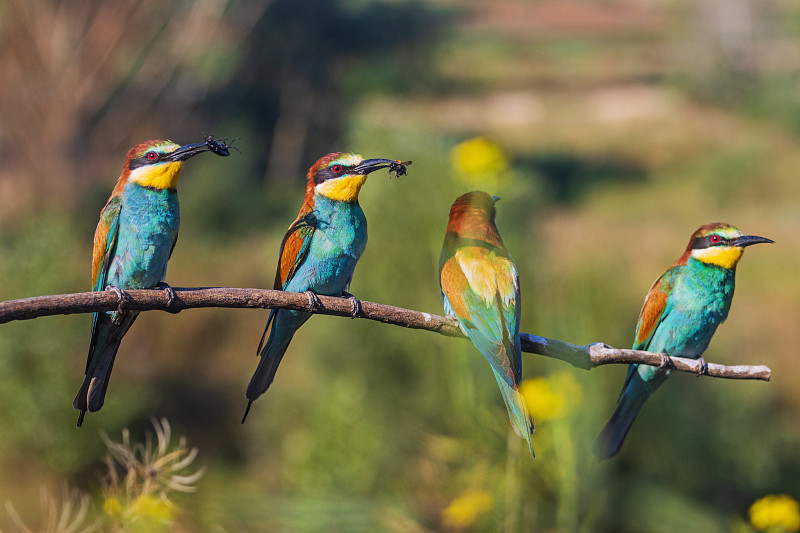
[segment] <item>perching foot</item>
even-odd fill
[[[665,353],[661,353],[661,359],[662,357],[661,363],[659,366],[660,369],[666,369],[671,368],[673,367],[673,363],[669,355]]]
[[[313,291],[309,290],[304,292],[308,299],[310,310],[314,311],[320,308],[322,304],[318,296],[313,292]]]
[[[361,303],[356,297],[347,291],[342,291],[342,297],[350,299],[351,305],[351,319],[355,319],[362,312],[362,308]]]
[[[166,311],[175,314],[181,310],[174,310],[170,308],[177,297],[175,290],[168,284],[162,281],[157,284],[156,288],[164,290],[166,294],[167,298],[167,307]]]
[[[118,298],[118,306],[116,311],[116,315],[113,319],[113,322],[117,325],[121,324],[125,312],[124,305],[130,301],[130,297],[121,289],[117,286],[111,285],[107,285],[104,290],[110,290],[114,292]]]
[[[704,357],[701,356],[697,359],[699,363],[700,361],[701,367],[696,376],[699,377],[703,375],[707,375],[708,373],[708,364]]]

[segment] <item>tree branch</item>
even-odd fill
[[[125,309],[141,311],[148,310],[161,310],[175,313],[189,308],[251,308],[274,309],[279,308],[346,317],[351,317],[352,303],[346,298],[319,296],[321,307],[310,309],[308,298],[305,294],[261,289],[229,288],[174,288],[176,296],[170,306],[165,290],[126,290]],[[671,369],[686,372],[699,373],[702,365],[696,360],[669,356],[662,354],[626,349],[617,349],[601,343],[579,346],[522,332],[521,337],[523,351],[562,360],[576,367],[588,370],[600,365],[640,363],[655,366],[666,366]],[[70,294],[44,296],[0,302],[0,324],[16,320],[26,320],[45,316],[117,310],[119,300],[113,290]],[[358,317],[409,328],[426,330],[452,337],[464,337],[454,319],[403,308],[363,301]],[[766,366],[726,366],[709,363],[707,375],[712,377],[770,381],[771,369]]]

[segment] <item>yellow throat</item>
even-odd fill
[[[743,247],[729,246],[718,246],[701,249],[696,249],[691,252],[692,257],[704,263],[713,265],[728,269],[735,268],[742,256],[744,251]]]
[[[333,200],[347,202],[353,202],[357,200],[361,188],[367,179],[367,175],[347,175],[339,178],[326,180],[315,187],[315,192]]]
[[[176,189],[178,180],[183,166],[183,162],[177,161],[175,162],[163,163],[152,165],[147,165],[139,167],[131,171],[129,178],[129,182],[133,182],[145,187],[160,189]]]

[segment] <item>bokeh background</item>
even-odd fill
[[[180,184],[182,227],[166,280],[174,286],[271,287],[280,239],[302,203],[305,171],[321,154],[342,150],[415,162],[399,181],[374,173],[360,195],[371,237],[351,288],[362,299],[441,313],[436,266],[450,204],[459,194],[478,187],[501,197],[497,224],[519,268],[523,297],[523,331],[572,342],[630,346],[642,299],[653,280],[681,253],[692,231],[705,222],[724,221],[777,242],[749,249],[740,266],[732,313],[712,342],[705,358],[724,364],[768,364],[774,372],[770,383],[675,376],[649,401],[617,459],[597,465],[590,446],[613,408],[626,372],[621,365],[585,371],[531,354],[524,356],[524,377],[537,415],[536,462],[511,431],[499,393],[485,360],[465,341],[365,321],[316,316],[297,334],[270,391],[255,404],[245,426],[239,423],[267,311],[215,309],[143,314],[123,341],[105,407],[77,429],[71,402],[84,373],[90,315],[48,317],[0,326],[0,494],[33,529],[42,517],[40,488],[74,487],[93,499],[88,521],[113,515],[102,489],[104,445],[100,431],[119,441],[123,427],[141,439],[157,415],[200,451],[194,465],[206,469],[193,494],[175,495],[159,529],[183,532],[328,531],[751,531],[748,508],[770,494],[800,495],[800,362],[800,246],[800,5],[790,0],[494,0],[232,0],[5,1],[0,9],[0,300],[88,290],[93,229],[130,146],[153,137],[196,143],[204,132],[239,139],[230,158],[200,156],[187,163]],[[0,511],[0,531],[16,528]]]

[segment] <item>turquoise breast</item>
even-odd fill
[[[179,205],[176,190],[153,189],[134,184],[128,184],[123,193],[116,250],[109,271],[107,283],[126,289],[153,287],[164,279],[169,258],[178,233],[179,223]]]

